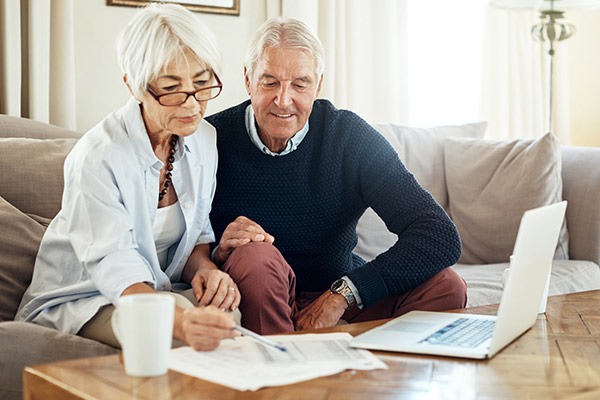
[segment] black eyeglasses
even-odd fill
[[[159,95],[154,92],[152,88],[148,86],[147,90],[158,103],[164,106],[177,106],[186,102],[191,95],[198,101],[201,102],[210,100],[215,98],[222,92],[222,84],[218,76],[215,73],[214,78],[216,79],[217,85],[206,87],[190,92],[181,91],[168,93]]]

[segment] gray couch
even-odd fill
[[[22,371],[25,366],[76,358],[104,355],[119,352],[115,348],[90,340],[33,324],[13,321],[20,300],[30,281],[37,252],[45,227],[60,209],[63,181],[62,167],[64,159],[81,134],[31,120],[0,115],[0,332],[0,399],[22,399]]]
[[[32,324],[12,321],[22,295],[30,281],[35,258],[45,227],[59,210],[63,183],[62,167],[64,159],[80,135],[74,132],[30,120],[0,115],[0,355],[0,399],[21,399],[22,371],[24,366],[82,357],[98,356],[118,352],[114,348],[89,340]],[[556,260],[553,270],[551,294],[600,288],[600,149],[564,147],[562,151],[562,190],[569,203],[567,214],[569,260]],[[400,136],[398,127],[378,126],[424,185],[451,214],[453,207],[453,196],[450,183],[452,176],[445,172],[449,160],[445,158],[440,131],[445,136],[481,136],[485,126],[475,124],[436,131],[407,132],[409,140]],[[499,263],[482,263],[475,265],[462,264],[454,267],[465,277],[469,287],[470,306],[497,302],[501,293],[500,274],[507,264]],[[358,226],[359,240],[356,251],[366,258],[371,258],[393,243],[393,237],[373,212],[367,212]],[[414,143],[418,143],[423,149],[414,149]]]

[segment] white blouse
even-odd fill
[[[165,271],[168,265],[168,251],[171,246],[179,242],[185,230],[185,221],[183,213],[178,202],[171,205],[157,209],[153,227],[153,233],[156,246],[159,263],[162,270]]]
[[[216,185],[217,153],[215,128],[203,120],[194,134],[179,138],[176,148],[172,184],[178,195],[178,204],[173,211],[183,214],[185,229],[178,242],[169,247],[166,267],[158,259],[153,229],[158,210],[158,195],[160,171],[164,165],[153,152],[139,106],[132,98],[126,106],[114,112],[84,135],[78,142],[65,161],[65,183],[61,210],[52,221],[44,235],[36,261],[32,281],[23,298],[15,320],[32,322],[70,333],[76,333],[104,305],[116,302],[125,289],[135,283],[144,282],[159,291],[182,289],[190,285],[181,281],[181,275],[188,258],[196,245],[214,242],[214,235],[209,219],[209,215]]]

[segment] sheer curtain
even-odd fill
[[[531,27],[539,22],[537,12],[533,10],[506,10],[487,6],[485,14],[484,47],[482,56],[483,64],[483,77],[481,86],[482,100],[482,115],[489,123],[488,131],[485,136],[499,138],[535,137],[546,133],[547,73],[546,47],[544,43],[534,41],[530,33]],[[553,121],[554,133],[560,140],[562,144],[569,144],[569,93],[567,79],[561,78],[568,76],[568,47],[561,43],[557,43],[554,59]]]
[[[267,0],[267,17],[279,15],[300,18],[313,27],[323,42],[327,54],[325,78],[321,97],[329,99],[338,107],[352,109],[370,122],[389,122],[415,126],[428,126],[466,123],[483,120],[489,121],[486,137],[506,139],[540,136],[545,133],[545,56],[543,44],[534,41],[530,34],[531,27],[538,21],[534,11],[510,11],[493,8],[481,0],[465,0],[450,2],[445,0],[305,0]],[[568,143],[568,89],[564,80],[555,79],[555,131],[564,144]],[[555,61],[555,78],[566,73],[566,51],[559,47]]]
[[[65,127],[71,129],[75,129],[76,118],[75,91],[74,41],[73,32],[73,0],[3,0],[0,4],[0,113],[24,117]]]

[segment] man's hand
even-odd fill
[[[233,330],[234,323],[233,316],[211,306],[202,308],[198,307],[189,308],[184,310],[178,309],[179,311],[176,316],[174,336],[178,339],[185,342],[196,350],[201,350],[206,351],[215,349],[219,344],[221,339],[239,336],[238,332]]]
[[[239,216],[236,220],[230,223],[224,231],[216,251],[214,252],[213,258],[218,265],[222,265],[227,259],[232,251],[239,246],[252,242],[263,242],[274,243],[274,237],[266,232],[259,224],[243,216]]]
[[[348,306],[346,299],[342,295],[333,293],[328,290],[308,306],[302,310],[293,317],[296,330],[301,330],[314,329],[334,326],[342,317]]]
[[[237,286],[231,277],[226,273],[218,269],[213,263],[211,267],[207,265],[198,268],[190,283],[193,289],[193,292],[200,306],[212,305],[222,310],[234,310],[239,306],[241,299],[241,295]]]

